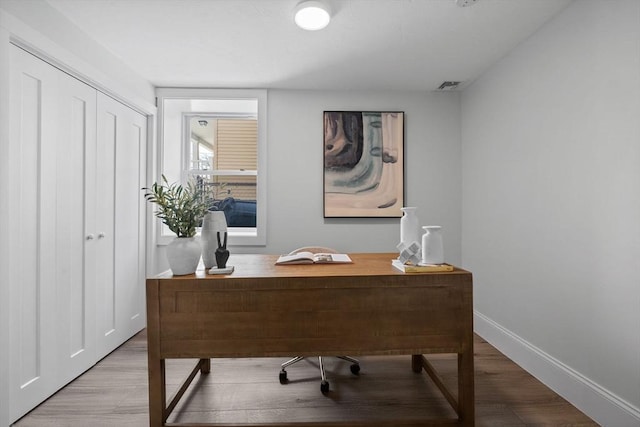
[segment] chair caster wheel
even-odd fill
[[[279,375],[279,378],[280,384],[286,384],[288,381],[287,376],[287,372],[283,370],[282,370]]]
[[[357,375],[359,374],[360,370],[360,365],[358,364],[352,364],[350,367],[352,374]]]
[[[320,389],[323,394],[324,394],[328,393],[329,389],[329,382],[327,381],[322,381],[321,384]]]

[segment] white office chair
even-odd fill
[[[286,384],[288,381],[286,368],[306,358],[302,356],[297,356],[281,364],[281,371],[279,375],[279,380],[281,384]],[[338,253],[336,250],[324,247],[315,247],[310,246],[299,248],[289,253],[289,256],[300,252],[323,253]],[[329,383],[327,379],[324,367],[323,358],[322,356],[318,356],[319,366],[321,377],[321,384],[320,389],[323,394],[329,392]],[[352,363],[350,367],[351,372],[355,375],[359,375],[360,369],[359,360],[348,356],[334,356]]]

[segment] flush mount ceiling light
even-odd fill
[[[296,24],[303,29],[312,31],[319,30],[327,26],[331,19],[329,7],[321,1],[311,0],[300,2],[296,7],[294,13],[294,19]]]

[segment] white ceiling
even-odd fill
[[[156,86],[318,89],[435,90],[445,79],[469,83],[566,7],[570,0],[480,0],[470,7],[458,7],[455,0],[326,0],[333,12],[333,20],[324,30],[309,32],[295,27],[292,12],[299,0],[46,0],[54,7],[100,44],[127,63],[135,71]]]

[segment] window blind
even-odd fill
[[[218,119],[215,143],[215,169],[220,170],[257,170],[257,120],[237,119]]]
[[[257,170],[257,120],[245,119],[218,119],[216,123],[215,154],[214,161],[216,170],[238,170],[253,171]],[[217,176],[216,181],[225,183],[224,192],[237,199],[256,200],[256,176],[230,176]]]

